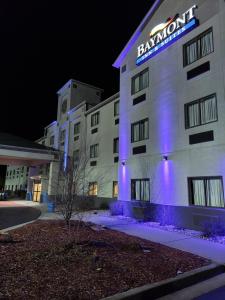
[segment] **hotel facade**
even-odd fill
[[[90,163],[87,167],[94,170],[89,180],[89,193],[104,199],[118,198],[115,207],[126,215],[140,216],[168,223],[195,228],[201,227],[204,222],[225,221],[224,201],[225,169],[225,2],[221,0],[157,0],[145,17],[113,65],[120,70],[120,93],[100,102],[102,90],[73,80],[67,83],[59,92],[57,121],[47,127],[44,139],[45,145],[61,150],[67,155],[77,155],[81,146],[81,139],[90,150]],[[105,183],[100,187],[97,179],[105,173]]]

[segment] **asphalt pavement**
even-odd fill
[[[0,205],[0,230],[3,229],[14,226],[24,223],[32,221],[36,219],[41,215],[41,211],[40,210],[36,208],[23,206],[7,207],[1,207]]]

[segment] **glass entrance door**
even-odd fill
[[[33,189],[33,201],[36,202],[40,202],[41,196],[41,184],[40,182],[36,183],[38,182],[34,182]]]

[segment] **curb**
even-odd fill
[[[4,233],[3,234],[8,232],[9,231],[16,229],[17,229],[24,226],[32,223],[38,220],[39,218],[38,217],[37,219],[24,223],[13,226],[0,230],[0,234]]]
[[[144,285],[144,286],[132,289],[125,292],[121,293],[101,299],[102,300],[143,300],[156,299],[167,295],[190,286],[206,280],[211,278],[217,275],[219,275],[225,272],[225,265],[220,265],[215,263],[211,263],[210,265],[190,271],[180,275],[177,277],[169,279],[156,283]]]

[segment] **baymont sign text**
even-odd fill
[[[181,16],[177,15],[173,18],[169,18],[165,23],[162,23],[154,27],[151,32],[149,40],[145,43],[138,46],[137,51],[137,59],[136,64],[139,65],[143,63],[170,45],[185,34],[189,32],[196,27],[199,23],[195,16],[195,10],[197,9],[197,5],[194,5]]]

